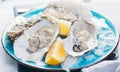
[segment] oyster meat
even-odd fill
[[[67,10],[63,7],[56,6],[55,4],[51,5],[48,5],[47,9],[42,13],[48,16],[48,15],[50,15],[58,19],[66,20],[69,21],[73,21],[77,20],[77,16],[71,12]],[[48,18],[49,18],[50,17],[48,17]]]
[[[85,20],[90,23],[92,23],[91,20],[92,16],[93,17],[90,11],[85,5],[83,5],[85,4],[80,1],[68,0],[61,0],[59,1],[60,0],[49,3],[47,7],[46,6],[46,10],[42,13],[44,14],[48,14],[53,16],[59,19],[67,20],[71,21],[75,21],[78,20],[79,17],[84,19]]]
[[[45,54],[49,49],[52,43],[53,43],[57,36],[59,32],[59,29],[57,25],[53,24],[47,20],[42,20],[44,21],[41,21],[36,24],[27,30],[19,37],[14,41],[14,51],[17,57],[22,59],[25,60],[29,60],[35,62],[40,61]]]
[[[37,50],[45,47],[52,39],[54,35],[56,27],[55,29],[55,26],[46,26],[42,27],[41,29],[38,29],[40,30],[36,32],[34,36],[32,36],[28,39],[30,47],[26,50],[29,50],[27,51],[32,53],[36,51],[37,51]]]
[[[96,31],[96,27],[93,25],[88,23],[84,20],[82,19],[80,19],[74,23],[71,29],[71,33],[70,34],[64,41],[65,50],[67,51],[69,55],[76,56],[80,56],[96,47],[97,46]]]

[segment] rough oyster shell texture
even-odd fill
[[[20,58],[24,60],[29,60],[35,62],[40,61],[48,50],[51,45],[56,38],[59,32],[59,30],[58,26],[57,26],[54,24],[53,24],[47,20],[42,20],[44,21],[39,22],[24,32],[23,35],[22,35],[14,41],[14,51],[17,57]],[[56,29],[54,33],[53,32],[51,33],[53,35],[48,35],[49,34],[51,34],[47,32],[45,31],[47,30],[51,30],[49,29],[53,30],[54,28]],[[47,42],[42,42],[41,44],[41,41],[45,41],[43,40],[50,40]],[[40,42],[39,45],[38,47],[36,47],[38,42]],[[47,29],[45,30],[41,30],[41,28]],[[43,45],[44,43],[44,46],[40,46],[41,45]],[[38,33],[36,32],[41,31]],[[46,35],[46,32],[48,34]],[[51,39],[48,38],[51,37]],[[53,29],[51,28],[54,27]],[[39,37],[41,36],[42,38]],[[34,49],[29,49],[32,48]],[[27,51],[30,50],[32,51]],[[38,35],[39,34],[41,35]],[[36,39],[37,38],[39,39]],[[44,39],[45,38],[47,39]],[[38,50],[35,50],[36,49]]]
[[[16,17],[11,23],[10,28],[10,30],[9,28],[7,32],[8,34],[8,39],[9,37],[10,42],[14,42],[15,39],[20,36],[23,32],[31,27],[41,20],[40,16],[38,15],[34,15],[33,18],[25,18],[21,16]]]

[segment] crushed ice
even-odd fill
[[[84,57],[86,61],[90,61],[96,58],[95,55],[99,56],[103,56],[105,53],[105,51],[110,49],[110,46],[112,48],[113,47],[115,42],[115,38],[114,34],[107,24],[106,24],[104,19],[98,19],[94,18],[92,19],[98,30],[97,33],[98,44],[97,49],[96,47],[93,51],[94,54],[89,55],[89,54],[84,56]],[[62,68],[68,72],[69,72],[69,68],[74,65],[80,62],[80,60],[83,61],[81,60],[83,59],[78,59],[83,57],[76,57],[76,58],[69,56],[65,62],[63,62],[61,66],[62,66]]]

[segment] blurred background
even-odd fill
[[[9,23],[13,18],[14,20],[15,15],[16,17],[17,15],[30,10],[32,7],[32,9],[36,8],[40,6],[40,4],[46,3],[47,2],[51,0],[0,0],[0,37],[1,35],[3,30],[8,23],[9,25]],[[85,0],[82,2],[85,2],[86,6],[95,11],[103,15],[109,19],[113,24],[115,24],[119,31],[120,31],[120,0]],[[8,56],[4,51],[0,43],[0,70],[3,70],[1,71],[0,72],[18,72],[17,70],[17,66],[15,61]],[[119,54],[120,56],[120,53]]]

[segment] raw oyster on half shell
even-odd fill
[[[41,28],[40,27],[39,32],[38,30],[35,34],[35,35],[29,37],[31,38],[28,38],[29,43],[30,47],[26,50],[29,50],[27,51],[33,53],[39,49],[43,48],[51,41],[54,36],[55,30],[56,29],[55,26],[45,26]]]
[[[51,5],[48,5],[47,9],[42,13],[47,16],[49,19],[49,15],[50,15],[58,19],[66,20],[69,21],[73,21],[77,20],[77,16],[68,10],[63,7],[56,6],[55,4]]]
[[[47,20],[42,20],[44,21],[39,22],[27,30],[19,37],[14,41],[14,51],[17,57],[22,59],[25,60],[29,60],[35,62],[42,59],[45,54],[49,49],[49,48],[56,38],[59,32],[59,29],[57,25],[53,24]]]
[[[79,17],[82,18],[88,22],[92,23],[90,22],[92,21],[90,21],[93,16],[92,15],[90,11],[84,4],[85,3],[81,3],[81,1],[67,0],[61,0],[59,1],[60,0],[53,2],[49,3],[47,7],[46,6],[46,10],[42,13],[46,15],[47,13],[47,15],[51,15],[55,17],[56,18],[69,21],[73,22],[74,21],[78,20]]]
[[[70,35],[64,40],[64,43],[65,49],[68,53],[69,55],[74,56],[80,56],[96,47],[97,46],[96,31],[96,27],[93,25],[88,23],[84,20],[82,19],[80,19],[74,23],[71,29]]]

